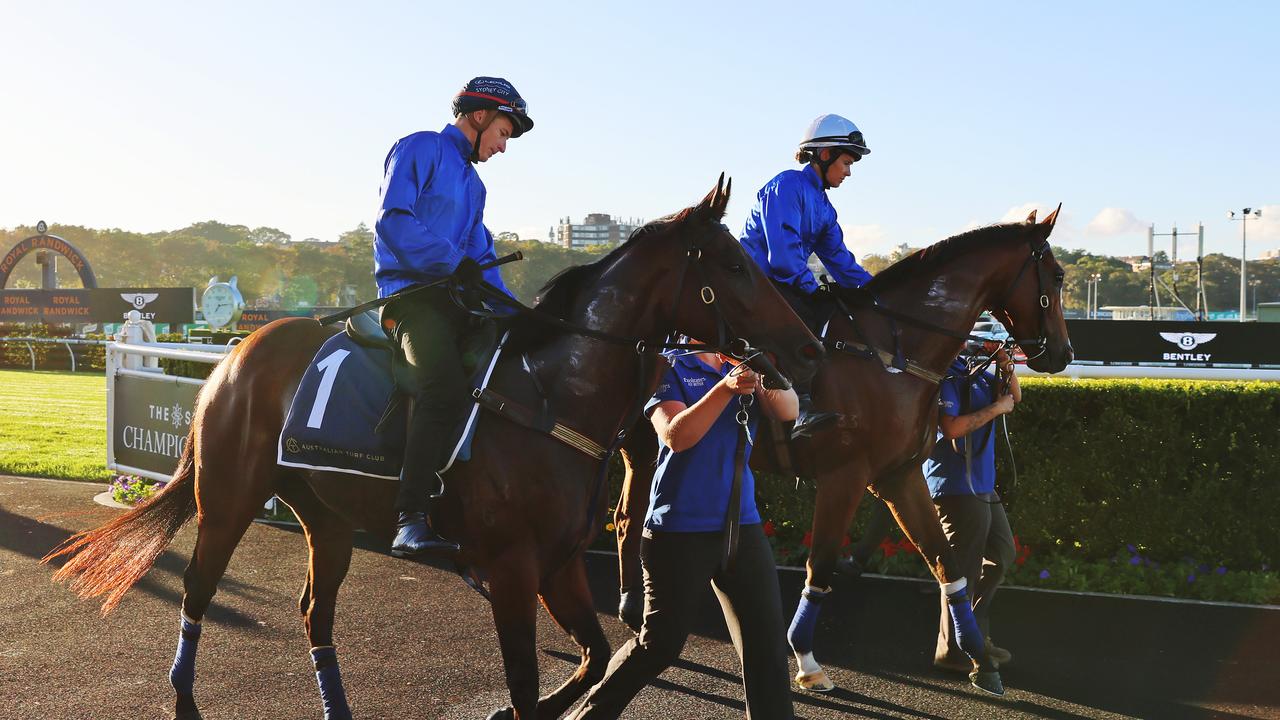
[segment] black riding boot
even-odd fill
[[[396,502],[399,509],[397,524],[397,534],[392,545],[391,554],[396,557],[414,557],[428,552],[452,554],[460,550],[458,545],[439,536],[430,525],[429,519],[427,489],[414,487],[414,483],[407,482],[402,473],[400,498],[405,502]],[[433,498],[441,485],[435,490],[430,491]],[[433,474],[439,483],[440,477]]]
[[[791,435],[792,439],[809,436],[840,416],[837,412],[814,412],[810,388],[808,383],[801,384],[797,383],[795,387],[799,404],[798,415],[793,427]]]

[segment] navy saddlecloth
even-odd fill
[[[394,417],[389,418],[380,434],[374,431],[396,390],[391,373],[391,352],[359,346],[344,333],[338,333],[325,342],[306,371],[295,396],[279,440],[278,463],[285,466],[334,471],[388,479],[398,479],[404,452],[408,403],[401,403]]]

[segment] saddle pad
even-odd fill
[[[375,429],[397,391],[391,372],[391,351],[360,346],[345,333],[338,333],[324,343],[305,372],[293,400],[278,442],[278,465],[308,469],[332,471],[393,480],[398,479],[404,456],[408,403],[400,403],[378,433]],[[455,440],[441,473],[450,468],[455,461],[469,459],[470,445],[478,418],[478,406],[473,404],[465,420],[452,435]],[[485,388],[504,344],[500,342],[491,357],[477,366],[476,385]]]

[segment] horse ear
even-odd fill
[[[719,176],[716,187],[701,201],[695,210],[717,221],[723,217],[727,205],[729,188],[725,186],[725,176],[723,172]]]
[[[1061,204],[1060,202],[1056,209],[1045,218],[1041,223],[1048,226],[1051,231],[1057,221],[1056,220],[1061,209]]]
[[[1036,221],[1037,212],[1036,209],[1033,209],[1028,216],[1025,222],[1028,224],[1034,224]]]

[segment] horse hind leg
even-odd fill
[[[311,649],[311,658],[316,674],[325,720],[349,720],[352,715],[343,685],[332,634],[338,591],[348,571],[352,555],[354,530],[351,525],[319,501],[312,490],[300,482],[283,482],[279,495],[291,508],[302,524],[309,548],[309,561],[307,577],[299,602]]]
[[[213,464],[197,465],[197,496],[202,495],[195,548],[183,577],[184,589],[181,616],[181,631],[173,665],[170,671],[170,681],[176,693],[175,719],[180,720],[197,720],[201,717],[194,699],[195,661],[202,621],[233,553],[256,514],[270,493],[265,489],[270,483],[250,484],[240,492],[217,492],[201,493],[200,479],[211,477],[234,477],[234,468],[226,468],[224,472],[213,472]]]
[[[611,656],[611,648],[597,617],[586,573],[584,558],[580,555],[544,584],[541,593],[543,604],[557,624],[569,634],[580,648],[581,661],[575,672],[559,688],[538,701],[538,717],[558,718],[593,686],[603,678]]]

